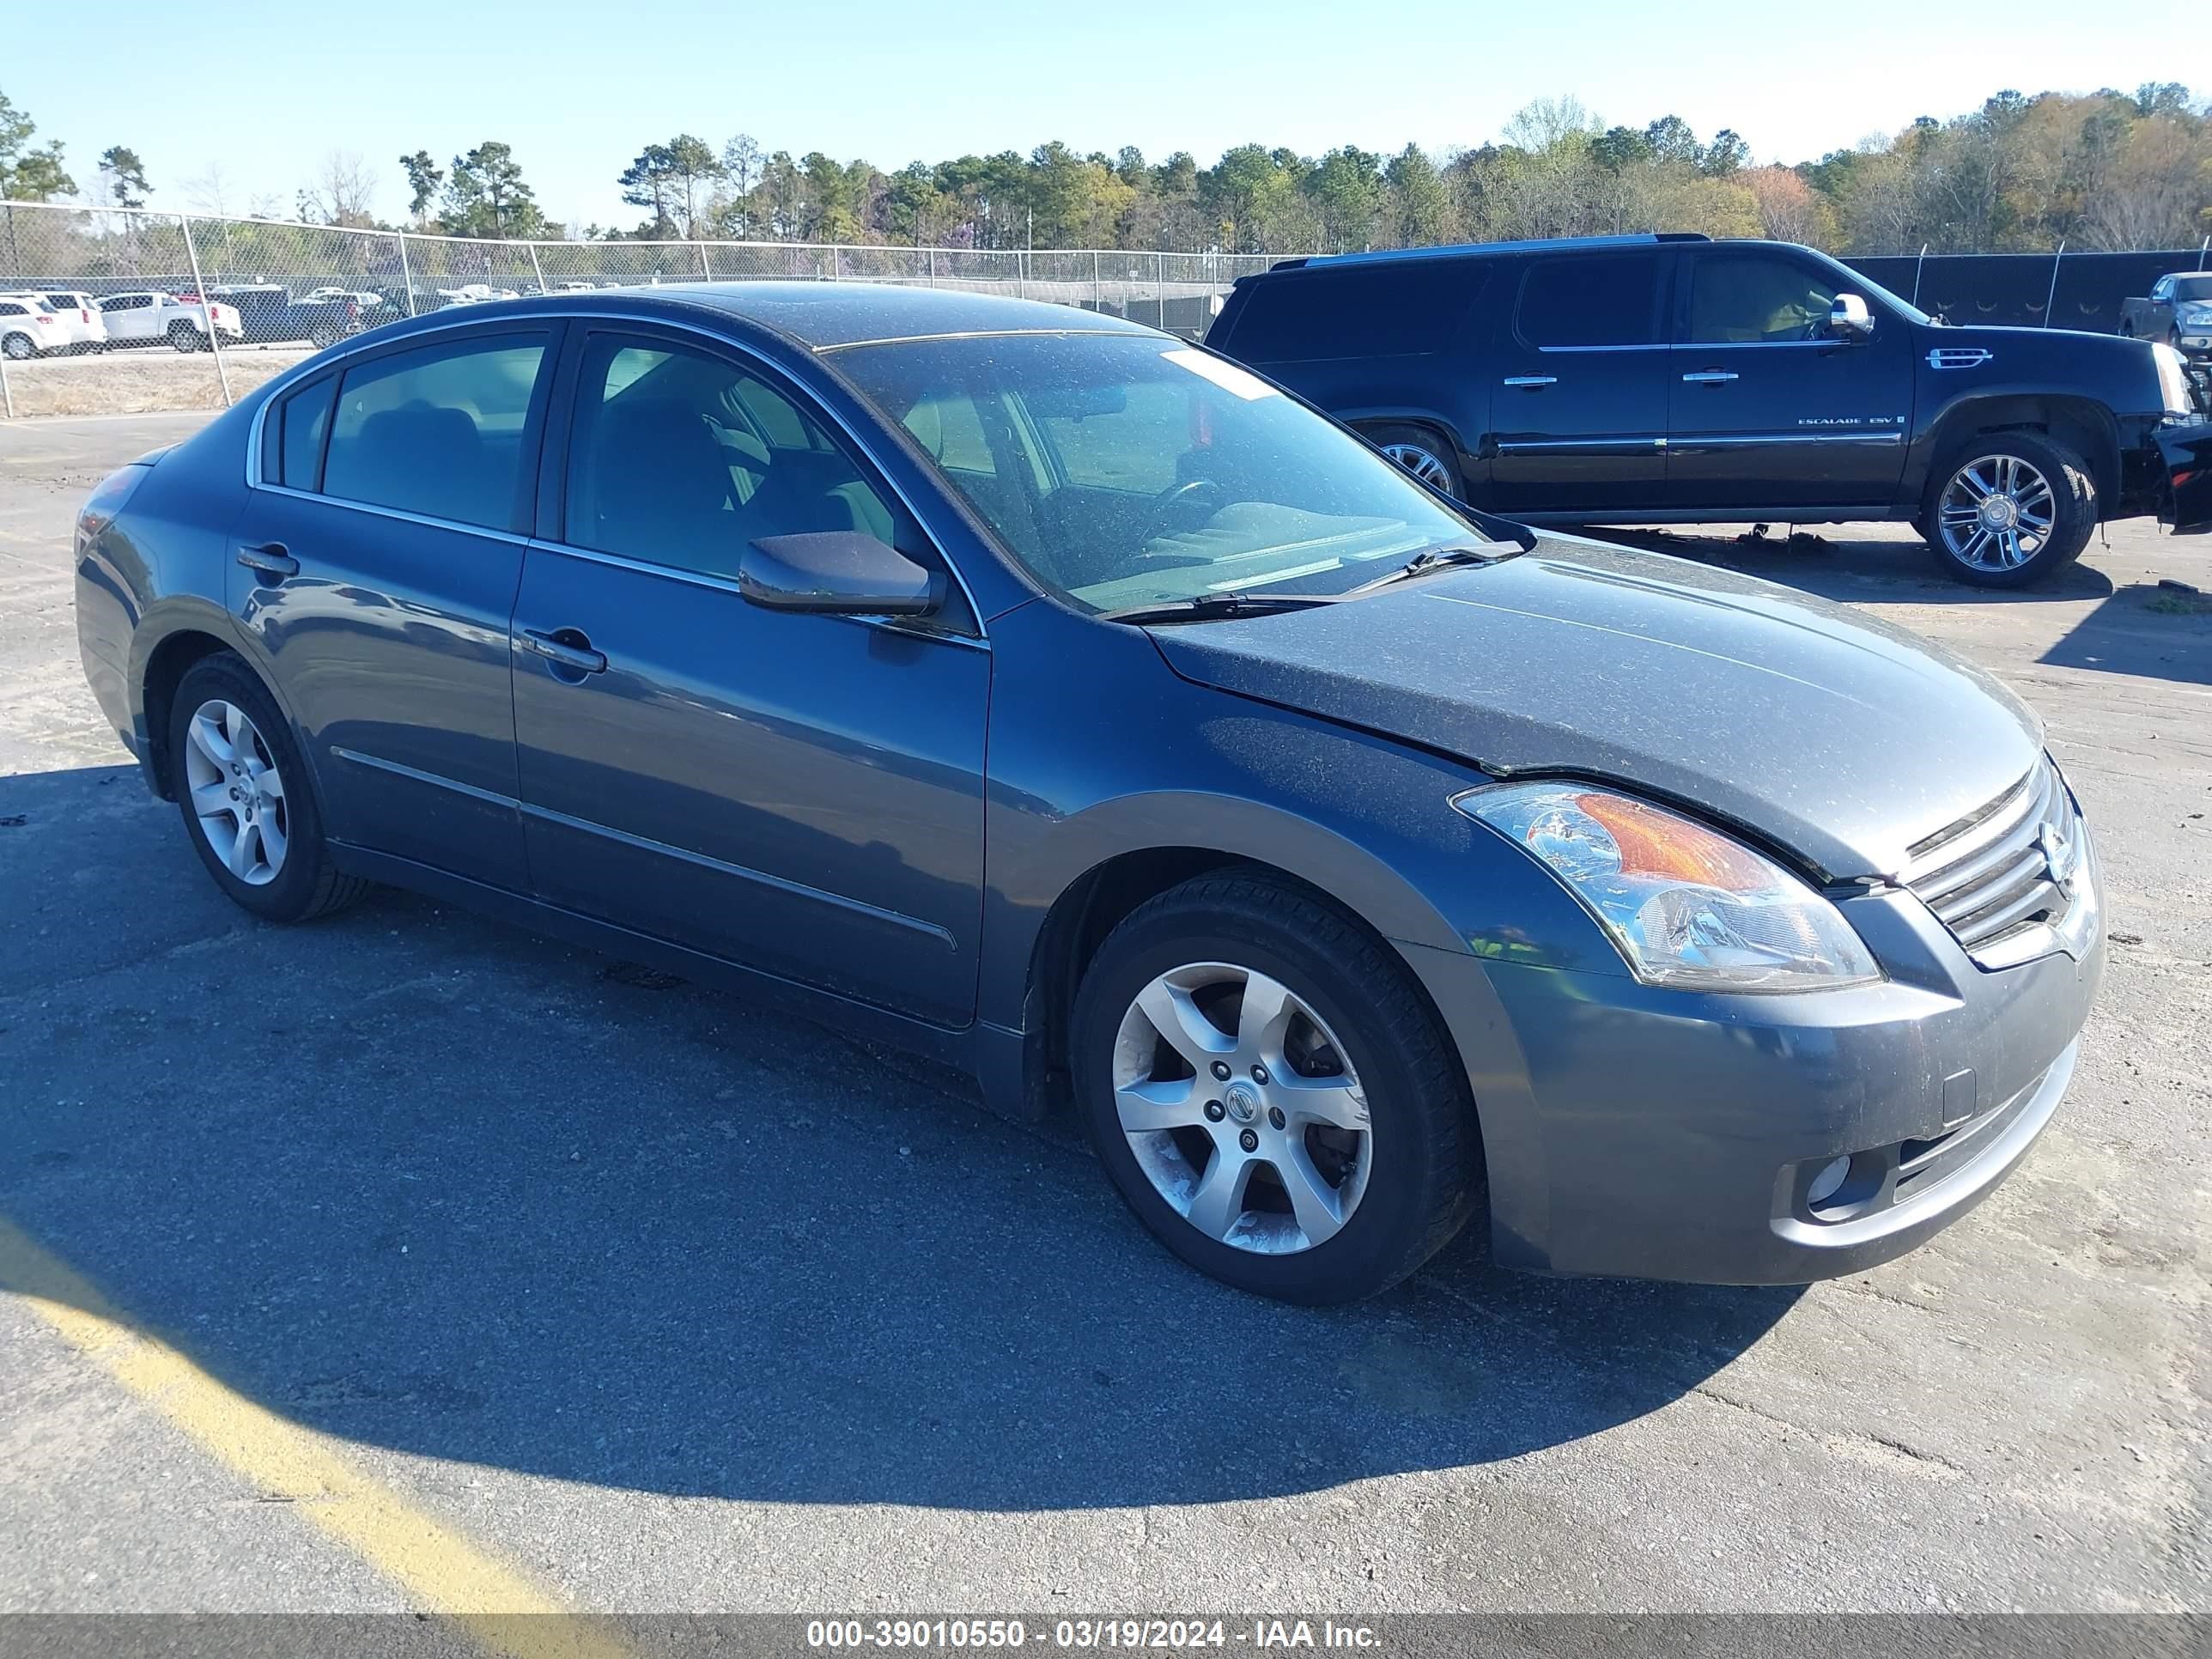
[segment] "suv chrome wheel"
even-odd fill
[[[1425,484],[1449,495],[1455,486],[1451,471],[1440,457],[1419,445],[1407,442],[1391,442],[1382,446],[1382,453]]]
[[[1146,984],[1125,1012],[1112,1054],[1114,1101],[1138,1167],[1169,1206],[1205,1236],[1239,1249],[1279,1256],[1310,1249],[1335,1237],[1361,1202],[1373,1164],[1368,1103],[1342,1047],[1314,1011],[1277,980],[1237,965],[1210,961],[1174,969]]]
[[[2052,484],[2037,467],[2018,456],[1990,453],[1969,461],[1956,470],[1938,503],[1936,529],[1948,553],[1963,565],[1985,571],[2010,571],[2028,563],[2049,544],[2058,507]]]
[[[276,879],[288,851],[289,823],[283,782],[270,748],[251,719],[237,705],[220,699],[201,703],[186,726],[185,763],[191,809],[200,831],[220,861],[239,881],[261,887]]]

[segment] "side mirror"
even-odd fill
[[[838,531],[760,538],[741,553],[738,574],[740,593],[748,602],[770,610],[837,615],[921,616],[938,609],[941,598],[938,577],[877,538],[860,531]]]
[[[1856,294],[1842,293],[1834,297],[1829,324],[1832,334],[1838,338],[1863,339],[1871,335],[1875,322],[1864,300]]]

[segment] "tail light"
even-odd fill
[[[111,525],[137,486],[150,473],[150,466],[143,462],[131,464],[108,475],[94,489],[80,509],[76,524],[76,549],[80,554]]]
[[[54,319],[53,316],[49,313],[33,313],[34,321],[42,325],[51,325]]]

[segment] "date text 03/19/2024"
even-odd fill
[[[933,1618],[919,1619],[837,1619],[809,1620],[806,1644],[816,1650],[1002,1651],[1020,1650],[1034,1640],[1038,1646],[1060,1650],[1170,1651],[1239,1647],[1259,1651],[1314,1650],[1375,1651],[1382,1645],[1380,1633],[1369,1626],[1294,1618],[1259,1618],[1241,1623],[1218,1618],[1063,1618],[1032,1629],[1028,1621],[1015,1618]]]

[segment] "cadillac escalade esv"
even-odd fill
[[[1502,516],[1540,524],[1910,521],[1945,569],[1968,583],[2014,586],[2043,579],[2078,556],[2100,520],[2160,513],[2187,529],[2206,492],[2189,473],[2202,434],[2179,355],[2163,344],[2069,331],[1947,326],[1826,255],[1794,245],[1662,234],[1449,247],[1287,260],[1237,284],[1206,342],[1344,421],[1437,489]]]

